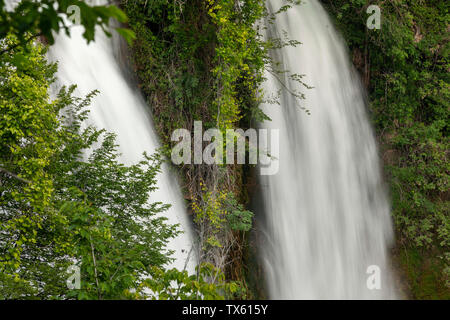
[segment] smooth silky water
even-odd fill
[[[266,104],[261,107],[272,120],[264,123],[264,128],[280,129],[279,150],[279,170],[277,174],[260,178],[264,207],[264,239],[261,243],[260,253],[266,274],[266,282],[269,298],[276,299],[361,299],[395,298],[392,278],[388,263],[388,249],[393,237],[389,204],[382,181],[375,137],[367,117],[363,88],[350,62],[345,45],[319,2],[314,0],[303,0],[302,4],[278,15],[275,24],[267,24],[267,37],[281,37],[284,29],[290,38],[303,42],[298,46],[273,51],[273,58],[281,63],[280,68],[299,74],[305,74],[304,82],[315,88],[303,90],[306,99],[296,103],[294,97],[286,90],[281,90],[280,105]],[[277,79],[269,72],[264,88],[268,94],[283,89],[279,79],[293,91],[298,84],[281,75]],[[381,289],[369,290],[366,283],[369,276],[366,272],[371,265],[380,267]],[[284,3],[278,0],[269,0],[268,8],[274,13]],[[310,115],[300,108],[299,104],[310,110]]]
[[[88,45],[82,36],[83,28],[79,26],[72,26],[71,31],[71,37],[61,34],[56,37],[55,44],[51,46],[48,54],[50,61],[58,61],[57,86],[77,84],[75,94],[81,97],[96,89],[100,91],[91,104],[89,122],[99,128],[103,128],[116,134],[121,156],[120,160],[127,165],[135,164],[143,158],[142,154],[145,150],[148,154],[154,153],[159,146],[158,139],[154,131],[150,111],[133,82],[128,79],[122,71],[119,62],[115,57],[120,48],[119,42],[107,37],[101,30],[97,30],[95,40]],[[157,185],[158,189],[150,194],[150,201],[172,204],[170,208],[161,215],[168,217],[168,223],[173,224],[179,223],[185,232],[170,241],[168,248],[175,251],[174,256],[175,262],[169,266],[182,270],[185,266],[192,244],[190,225],[186,215],[185,204],[175,177],[169,172],[168,167],[164,165],[161,172],[157,177]],[[187,265],[187,269],[192,273],[195,265],[195,256],[193,252]],[[99,5],[106,1],[97,1]]]

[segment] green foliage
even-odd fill
[[[40,47],[30,47],[26,49],[18,48],[7,55],[3,55],[0,64],[0,117],[0,192],[1,196],[0,203],[2,210],[0,229],[1,238],[0,257],[0,269],[3,274],[3,279],[14,279],[17,285],[25,287],[16,271],[20,268],[25,247],[37,245],[38,231],[44,221],[52,221],[52,213],[48,209],[53,189],[52,179],[45,169],[54,153],[58,138],[58,120],[55,112],[57,107],[52,103],[48,103],[48,79],[52,77],[54,70],[54,66],[47,66],[43,56],[44,50]],[[27,61],[15,67],[12,62],[19,59]],[[13,37],[6,39],[7,43],[15,44],[16,40]]]
[[[230,228],[236,231],[249,231],[252,227],[252,223],[253,213],[243,208],[242,204],[239,204],[231,192],[224,201],[224,206],[227,213],[226,218]]]
[[[133,58],[141,87],[156,115],[156,120],[159,131],[165,141],[169,143],[171,132],[177,128],[192,128],[194,120],[202,120],[205,129],[216,127],[221,129],[232,128],[238,125],[248,126],[251,122],[268,120],[258,106],[265,98],[260,85],[265,80],[264,75],[265,70],[275,73],[284,72],[273,67],[273,62],[268,50],[290,45],[298,45],[297,41],[274,38],[265,40],[263,36],[264,28],[260,26],[255,29],[255,24],[266,18],[273,22],[274,16],[268,13],[264,0],[245,0],[238,4],[233,0],[191,0],[184,2],[161,0],[144,4],[137,0],[123,0],[122,5],[129,18],[130,28],[136,33],[137,37],[133,44]],[[287,9],[299,1],[287,0],[284,8]],[[299,76],[292,75],[294,79],[299,80]],[[303,82],[297,81],[301,86],[305,86]]]
[[[449,142],[447,138],[442,137],[441,128],[434,125],[426,126],[422,122],[402,128],[402,134],[391,138],[392,147],[401,151],[397,161],[398,165],[391,164],[387,167],[392,177],[392,192],[394,204],[394,219],[404,241],[410,241],[413,246],[430,248],[435,245],[444,248],[450,247],[450,220],[449,215],[450,209],[448,200],[442,197],[448,191],[450,166],[448,159]]]
[[[180,1],[158,0],[143,3],[139,0],[122,0],[121,5],[129,18],[129,27],[137,34],[132,46],[132,57],[142,91],[152,109],[157,130],[167,150],[172,146],[171,135],[175,129],[184,128],[193,131],[194,121],[201,120],[204,129],[219,128],[226,137],[226,129],[239,127],[245,130],[260,121],[270,120],[259,108],[261,101],[269,100],[261,89],[265,71],[278,75],[288,71],[276,69],[280,66],[272,59],[268,51],[299,43],[288,39],[268,39],[264,38],[265,28],[259,24],[264,20],[273,21],[275,14],[269,14],[265,0],[194,0]],[[193,211],[200,251],[198,260],[212,264],[223,271],[229,279],[242,279],[242,262],[247,246],[246,234],[251,228],[252,213],[244,209],[245,190],[243,186],[245,178],[244,166],[221,166],[205,165],[185,165],[181,167],[185,194]],[[299,1],[286,0],[280,12],[288,9]],[[288,75],[298,82],[301,88],[305,87],[299,75]],[[297,89],[289,91],[297,98],[302,98]]]
[[[204,263],[197,267],[197,272],[193,275],[189,275],[187,271],[180,271],[176,269],[172,269],[164,271],[157,267],[153,267],[151,273],[151,277],[145,280],[140,291],[140,296],[146,298],[164,300],[222,300],[226,298],[232,298],[239,288],[237,283],[225,281],[225,277],[221,270],[215,267],[211,264]],[[150,293],[145,293],[149,291],[150,289]]]
[[[254,24],[264,17],[266,13],[264,1],[252,0],[242,2],[240,8],[236,9],[235,0],[208,0],[208,14],[216,28],[215,66],[212,71],[213,76],[217,79],[215,83],[216,97],[213,104],[217,109],[217,124],[219,128],[229,128],[239,121],[241,116],[243,100],[239,94],[239,90],[248,92],[256,100],[257,94],[262,92],[258,89],[263,80],[263,74],[268,54],[259,30],[254,28]]]
[[[223,283],[219,274],[217,284],[209,282],[207,267],[202,267],[197,275],[192,276],[183,271],[163,269],[172,260],[171,253],[166,247],[167,241],[179,233],[177,225],[168,225],[163,213],[169,206],[152,200],[151,195],[155,188],[156,179],[162,161],[158,155],[149,156],[145,154],[139,163],[129,166],[121,165],[114,139],[114,135],[87,125],[88,107],[95,95],[95,91],[83,99],[72,96],[75,87],[61,89],[55,100],[50,101],[48,93],[56,68],[45,61],[43,47],[38,44],[26,44],[28,48],[22,48],[11,35],[7,40],[14,46],[0,57],[1,80],[0,97],[0,195],[0,298],[15,299],[139,299],[147,297],[141,289],[150,287],[163,296],[170,288],[170,279],[180,279],[179,297],[218,298],[235,286],[230,283]],[[81,268],[81,289],[67,289],[66,280],[71,276],[68,266],[77,265]],[[11,62],[20,54],[23,64],[14,66]]]
[[[79,299],[109,299],[128,298],[130,289],[137,289],[148,273],[149,265],[161,266],[171,261],[170,254],[165,247],[168,239],[177,234],[176,226],[169,226],[165,223],[166,218],[155,216],[168,208],[160,203],[148,204],[150,192],[155,189],[156,175],[160,169],[160,159],[144,155],[144,159],[137,164],[128,167],[119,163],[113,135],[108,134],[103,137],[101,146],[94,150],[86,162],[78,161],[83,144],[68,144],[70,154],[64,154],[55,168],[58,172],[55,185],[58,190],[68,190],[63,193],[57,192],[54,196],[61,205],[60,213],[68,219],[68,230],[73,232],[72,242],[76,244],[74,251],[75,257],[80,257],[81,271],[81,289],[74,292]]]
[[[79,20],[84,29],[83,37],[89,42],[94,40],[96,26],[100,26],[106,34],[110,35],[107,30],[110,18],[114,18],[118,21],[123,23],[127,21],[126,15],[117,7],[113,5],[101,6],[89,6],[85,1],[79,0],[42,0],[38,1],[24,0],[18,3],[17,7],[10,11],[6,10],[5,0],[0,0],[0,40],[6,38],[7,35],[12,35],[16,37],[22,45],[39,36],[43,36],[50,44],[54,44],[54,37],[53,32],[57,33],[62,30],[68,35],[70,35],[70,24],[66,18],[71,18],[78,12],[70,10],[76,6],[79,10]],[[115,29],[130,42],[134,38],[134,34],[129,30],[121,28]]]
[[[191,205],[194,216],[194,222],[201,226],[201,237],[206,240],[201,242],[206,245],[201,249],[207,251],[209,246],[221,248],[228,245],[227,241],[221,241],[228,238],[225,236],[228,231],[249,231],[252,226],[253,213],[243,209],[243,206],[237,202],[233,193],[222,191],[216,192],[208,191],[202,183],[203,191],[201,198],[194,200]]]
[[[371,115],[381,141],[385,168],[389,176],[393,205],[393,214],[398,236],[398,243],[416,252],[432,251],[435,257],[430,261],[438,261],[437,255],[447,256],[450,246],[450,222],[448,194],[450,169],[448,160],[449,140],[449,114],[450,106],[448,26],[450,22],[449,2],[437,0],[429,1],[371,1],[381,7],[381,30],[368,30],[365,25],[368,16],[364,11],[369,2],[361,0],[349,1],[323,1],[335,16],[337,25],[342,31],[353,53],[353,60],[362,74],[370,95],[370,107]],[[448,260],[436,265],[441,272],[439,277],[432,277],[437,291],[441,283],[448,282]],[[425,297],[420,286],[412,286],[413,295],[417,297]],[[416,278],[422,271],[408,272],[411,283],[418,282]],[[419,268],[418,263],[411,266]]]
[[[153,109],[157,128],[164,141],[168,142],[173,129],[192,126],[192,119],[202,119],[205,126],[213,126],[215,122],[212,116],[211,103],[213,97],[211,88],[213,80],[210,70],[212,66],[210,61],[214,51],[215,27],[207,18],[205,5],[203,0],[193,0],[185,4],[174,1],[161,0],[148,2],[145,6],[138,0],[121,1],[124,10],[130,18],[129,24],[131,29],[136,33],[137,37],[133,44],[133,58],[137,74],[139,76],[141,88]]]
[[[448,288],[449,283],[442,281],[442,270],[449,265],[450,259],[449,253],[447,256],[443,256],[438,252],[426,250],[422,248],[401,248],[399,254],[402,265],[402,273],[408,277],[409,281],[408,285],[410,290],[414,294],[413,298],[417,299],[436,300],[450,300],[450,292]]]

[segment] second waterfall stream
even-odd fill
[[[303,90],[306,98],[298,103],[310,110],[310,115],[300,108],[293,95],[282,87],[286,86],[293,91],[297,84],[289,80],[286,74],[275,77],[268,72],[265,87],[267,93],[277,92],[281,88],[280,105],[267,104],[262,106],[263,111],[272,119],[265,122],[263,128],[279,129],[279,172],[271,176],[261,176],[260,180],[265,213],[264,230],[265,237],[260,249],[269,297],[275,299],[360,299],[395,298],[393,283],[388,264],[388,247],[392,239],[390,208],[382,183],[375,139],[366,114],[363,89],[349,59],[344,42],[338,35],[325,11],[317,0],[302,0],[301,4],[278,15],[274,24],[266,23],[268,38],[282,38],[285,31],[289,38],[300,41],[301,45],[274,50],[272,58],[281,63],[280,68],[296,74],[305,74],[303,81],[314,88]],[[269,11],[275,12],[285,3],[279,0],[268,0]],[[379,286],[372,277],[378,275],[380,280]]]

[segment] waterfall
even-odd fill
[[[93,101],[90,110],[90,123],[99,128],[103,128],[116,134],[122,162],[127,165],[134,164],[141,160],[144,151],[151,155],[159,146],[158,140],[152,126],[152,120],[148,108],[138,90],[128,81],[115,58],[115,52],[119,49],[113,39],[108,37],[98,28],[95,40],[88,45],[82,36],[83,28],[79,26],[72,26],[71,31],[71,37],[61,34],[56,37],[55,44],[49,49],[49,57],[51,61],[58,61],[58,67],[57,78],[59,86],[76,84],[77,88],[75,92],[77,96],[84,96],[93,90],[97,89],[101,92]],[[179,271],[183,269],[191,247],[190,229],[185,210],[184,202],[175,177],[170,174],[167,166],[163,166],[162,172],[157,178],[157,184],[158,190],[150,194],[150,201],[172,204],[170,209],[162,214],[168,218],[168,223],[173,224],[180,223],[184,232],[169,243],[168,248],[175,251],[175,262],[169,267],[177,267]],[[193,256],[187,265],[188,271],[193,271],[194,267]],[[106,1],[99,1],[101,5]]]
[[[345,46],[321,5],[315,0],[303,0],[301,4],[278,15],[275,24],[266,23],[268,37],[282,37],[284,30],[293,39],[300,41],[301,45],[273,51],[273,60],[281,62],[281,68],[297,74],[305,74],[304,82],[315,88],[303,90],[306,98],[299,103],[311,111],[309,115],[301,109],[295,99],[287,90],[283,90],[280,97],[280,105],[266,104],[261,107],[272,120],[264,123],[263,127],[270,129],[279,129],[279,170],[276,175],[260,177],[265,216],[264,227],[265,235],[260,252],[266,274],[266,281],[269,297],[277,299],[358,299],[395,298],[393,279],[389,271],[387,250],[392,238],[392,232],[389,203],[382,183],[375,139],[366,114],[363,90],[350,62]],[[277,78],[268,72],[264,89],[271,94],[283,88],[281,81],[292,90],[297,84],[282,74]],[[381,288],[368,289],[367,278],[380,274]],[[269,11],[276,12],[284,3],[278,0],[268,0]],[[372,268],[379,268],[380,272],[373,273]]]

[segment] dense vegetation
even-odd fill
[[[168,240],[179,233],[178,226],[168,224],[163,214],[169,204],[153,203],[151,195],[162,163],[159,155],[144,155],[139,163],[127,167],[120,163],[114,135],[86,124],[89,104],[96,95],[95,91],[84,98],[73,97],[74,87],[62,88],[53,100],[49,95],[57,66],[45,60],[46,49],[41,43],[21,40],[13,26],[0,43],[0,84],[0,212],[0,299],[125,299],[159,298],[164,299],[199,299],[222,298],[236,291],[237,287],[233,282],[225,283],[222,272],[210,264],[200,264],[195,275],[189,275],[186,270],[165,269],[172,260],[171,253],[166,247]],[[79,288],[75,276],[77,269],[81,270]]]
[[[354,63],[359,70],[369,93],[371,114],[382,149],[382,154],[392,199],[393,216],[397,232],[397,246],[395,254],[401,265],[400,273],[407,276],[406,292],[414,298],[450,298],[450,229],[449,180],[450,166],[448,158],[450,149],[449,138],[450,124],[449,120],[450,100],[449,75],[449,47],[450,3],[444,0],[424,1],[415,0],[405,1],[369,1],[381,7],[381,30],[370,30],[365,26],[368,16],[365,12],[368,2],[364,0],[338,1],[324,1],[335,20],[350,48]]]
[[[85,1],[79,0],[51,0],[29,1],[15,1],[17,5],[14,9],[4,10],[6,3],[11,4],[13,1],[0,0],[0,35],[0,39],[4,39],[7,35],[13,35],[18,39],[18,43],[22,45],[41,36],[45,38],[48,43],[54,44],[54,32],[64,31],[68,36],[70,33],[71,21],[83,25],[84,29],[83,37],[89,42],[94,40],[96,28],[99,25],[105,33],[110,34],[108,30],[111,17],[120,22],[127,22],[127,17],[117,6],[111,5],[90,6]],[[130,30],[122,28],[115,28],[115,30],[124,36],[129,41],[135,36]],[[7,50],[7,47],[1,50]]]

